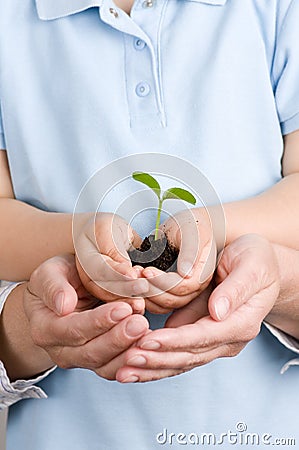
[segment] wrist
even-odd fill
[[[204,224],[211,229],[211,233],[215,242],[217,250],[217,255],[221,252],[227,244],[226,231],[226,222],[225,213],[222,205],[220,204],[218,205],[213,205],[211,206],[194,208],[192,211],[194,211],[195,219]]]
[[[54,366],[54,364],[46,351],[34,344],[31,338],[29,322],[25,313],[23,303],[23,295],[28,283],[24,283],[17,286],[10,294],[6,300],[0,319],[1,323],[0,330],[0,347],[1,351],[0,358],[3,362],[9,377],[12,381],[18,379],[27,379]]]
[[[295,250],[275,244],[272,245],[277,258],[279,270],[280,288],[280,293],[271,311],[265,320],[276,327],[299,340],[299,252]]]

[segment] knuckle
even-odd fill
[[[127,343],[128,339],[123,332],[121,333],[116,333],[113,339],[110,341],[109,346],[110,354],[118,354],[120,350],[126,346],[126,341]]]
[[[31,336],[31,338],[34,344],[40,347],[44,347],[46,345],[46,341],[44,335],[44,334],[41,329],[37,324],[33,324],[35,325],[32,325],[30,330]]]
[[[113,247],[111,248],[106,251],[106,255],[113,260],[117,260],[118,259],[120,255],[116,247]]]
[[[171,310],[175,307],[175,303],[172,297],[167,295],[163,296],[163,300],[161,297],[161,302],[159,299],[159,306],[166,309],[167,310]]]
[[[91,349],[87,347],[82,353],[82,367],[91,368],[95,368],[101,366],[102,363],[101,358],[97,353],[95,353],[94,349]]]
[[[225,357],[229,357],[229,358],[237,356],[241,351],[244,348],[244,344],[238,343],[234,343],[236,344],[230,344],[226,346]]]
[[[176,287],[177,295],[181,296],[185,296],[192,292],[192,286],[189,286],[191,285],[185,282],[182,282]],[[194,288],[193,291],[195,290]]]
[[[115,373],[110,371],[105,367],[101,367],[103,368],[98,368],[94,370],[95,373],[102,378],[107,380],[108,381],[114,381],[115,379]]]
[[[101,334],[101,332],[106,330],[109,329],[108,323],[109,321],[107,313],[104,318],[97,315],[94,316],[94,328],[97,330],[98,334]]]
[[[64,369],[70,369],[74,367],[73,365],[72,365],[68,362],[63,359],[55,358],[54,361],[59,368]]]
[[[69,336],[71,341],[79,345],[80,345],[84,344],[87,340],[83,335],[81,331],[78,328],[69,326],[71,327],[68,327],[67,333]]]
[[[199,355],[190,355],[186,361],[184,365],[185,367],[185,369],[189,369],[189,370],[195,367],[195,366],[199,366],[202,365],[202,360],[203,358]]]
[[[51,358],[56,365],[62,369],[69,369],[74,367],[74,365],[70,364],[69,360],[65,357],[64,351],[65,347],[51,347],[48,352]]]
[[[202,354],[197,354],[196,357],[191,360],[190,360],[188,368],[191,369],[195,367],[206,365],[210,361],[208,357]]]

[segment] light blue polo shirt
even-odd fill
[[[1,146],[7,149],[16,198],[50,211],[72,211],[81,188],[94,172],[116,158],[134,153],[159,152],[183,157],[199,168],[209,178],[223,202],[250,197],[270,187],[279,180],[283,147],[282,135],[299,129],[299,2],[294,0],[136,0],[130,17],[116,7],[111,0],[2,0],[0,14],[0,60]],[[290,369],[283,377],[279,373],[281,366],[294,355],[277,341],[266,329],[235,358],[218,360],[180,376],[151,383],[126,385],[106,381],[85,370],[57,370],[40,384],[50,397],[46,400],[25,400],[12,407],[9,415],[8,450],[148,450],[196,445],[196,435],[214,433],[219,442],[221,433],[237,432],[237,443],[225,443],[222,448],[243,448],[244,429],[238,422],[246,423],[247,433],[257,433],[261,442],[263,433],[271,435],[265,445],[271,445],[275,438],[295,438],[299,446],[298,414],[299,394],[297,368]],[[150,317],[152,327],[162,326],[163,317]],[[185,445],[179,433],[185,434],[191,441]],[[255,442],[250,448],[262,448]],[[203,449],[212,447],[205,442]]]

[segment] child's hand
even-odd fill
[[[106,302],[121,300],[125,301],[131,305],[135,313],[144,313],[144,295],[148,292],[149,284],[146,279],[140,277],[140,267],[133,268],[127,252],[131,245],[138,246],[141,240],[137,234],[128,224],[124,219],[117,215],[108,213],[99,213],[94,216],[85,224],[80,232],[75,238],[76,262],[78,272],[81,280],[86,289],[94,296]]]
[[[208,214],[204,208],[198,208],[190,210],[182,211],[169,219],[160,227],[167,237],[170,243],[179,250],[179,254],[177,262],[177,272],[163,272],[153,267],[149,267],[143,270],[142,274],[150,283],[150,289],[146,297],[146,308],[150,311],[156,313],[165,313],[184,306],[196,297],[207,287],[213,275],[216,263],[216,255],[217,253],[212,228]]]

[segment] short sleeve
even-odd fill
[[[1,108],[0,109],[0,150],[6,149],[6,145],[5,141],[3,125],[2,121],[2,117]]]
[[[279,30],[278,31],[272,69],[272,75],[276,105],[283,135],[291,133],[299,128],[299,0],[292,0],[288,8]]]

